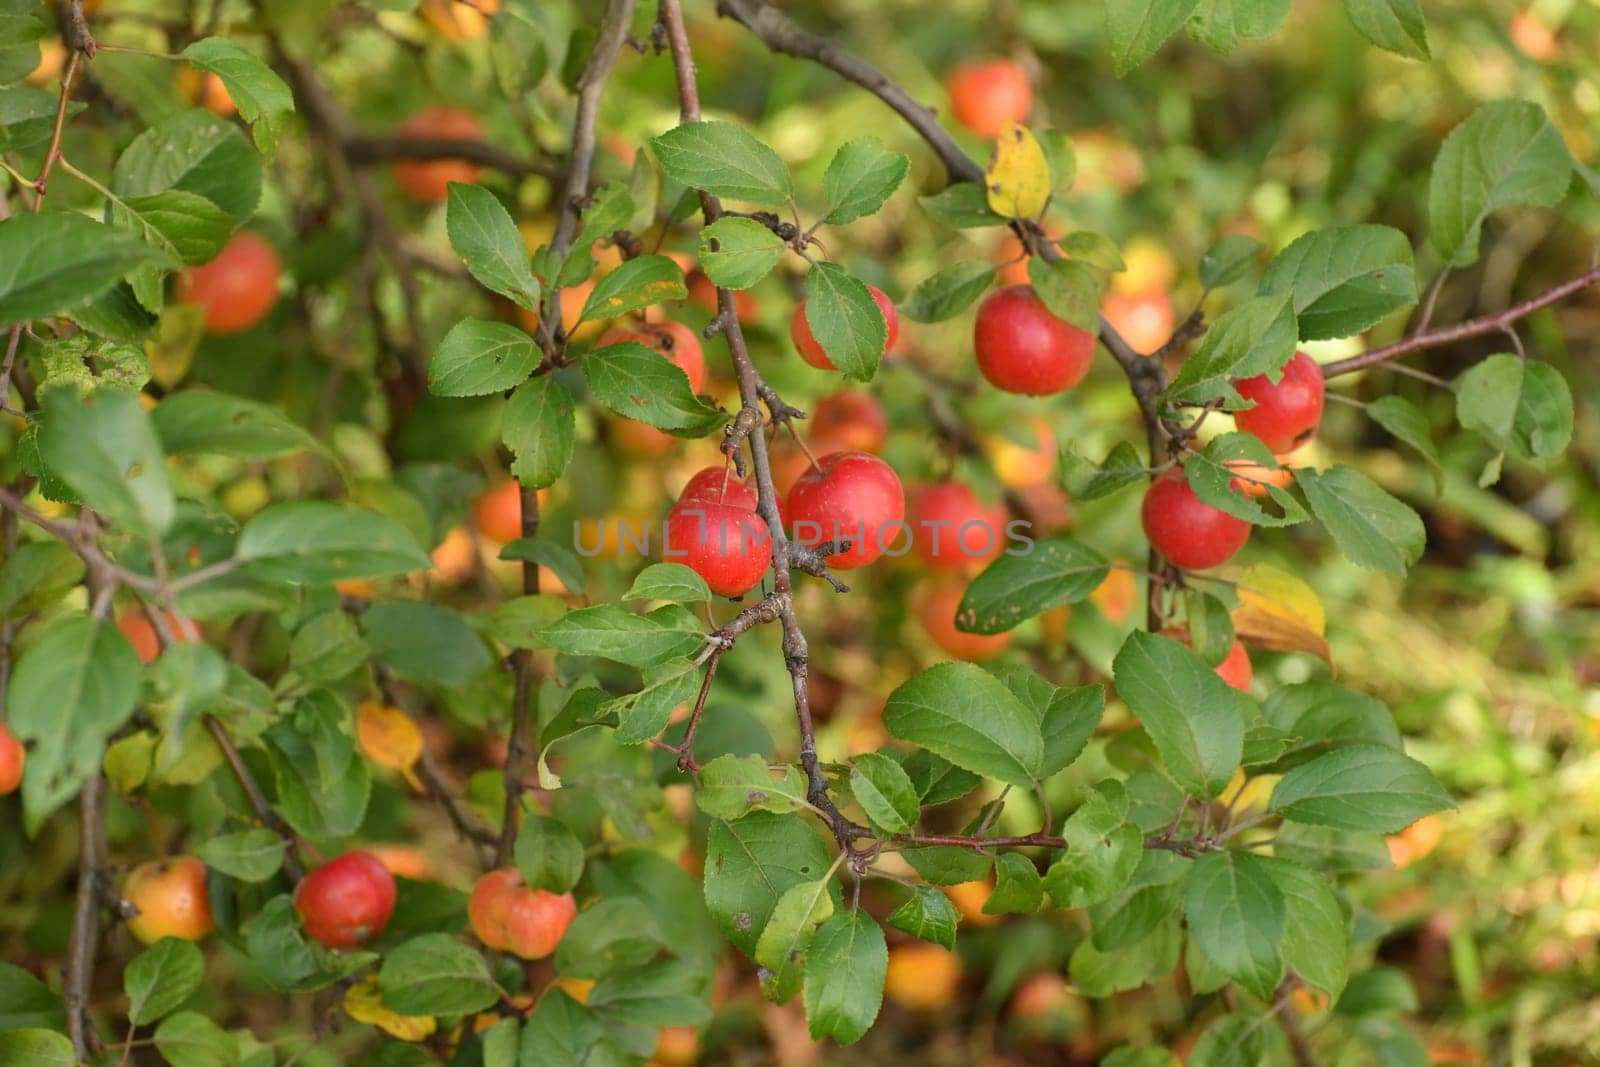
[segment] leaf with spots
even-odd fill
[[[1008,631],[1027,619],[1064,604],[1076,603],[1087,598],[1103,581],[1109,569],[1107,559],[1092,549],[1063,537],[1037,541],[1026,555],[1005,555],[985,569],[968,587],[959,606],[956,621],[958,631],[989,635]]]
[[[705,870],[705,898],[708,910],[727,938],[748,956],[754,957],[757,943],[783,894],[797,885],[821,878],[831,863],[823,840],[808,823],[791,815],[757,811],[733,821],[719,820],[712,822],[708,836]]]
[[[586,301],[580,316],[580,322],[611,320],[624,314],[670,300],[684,299],[687,291],[682,271],[675,262],[664,256],[644,256],[627,261],[599,280]]]

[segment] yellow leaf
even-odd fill
[[[998,214],[1013,219],[1035,218],[1043,212],[1051,193],[1050,169],[1047,157],[1038,140],[1027,127],[1012,120],[1005,124],[998,139],[986,173],[987,200],[990,208]]]
[[[407,1041],[423,1041],[437,1030],[437,1020],[431,1016],[406,1016],[398,1014],[382,1005],[376,974],[347,990],[343,1003],[345,1011],[355,1020],[373,1025],[399,1039]]]
[[[402,772],[411,783],[416,784],[411,769],[422,755],[423,739],[420,729],[412,719],[401,709],[369,701],[359,705],[357,715],[357,738],[364,753],[373,763]]]
[[[1254,565],[1243,569],[1237,591],[1241,605],[1231,614],[1237,636],[1247,644],[1278,651],[1301,651],[1316,655],[1333,667],[1330,647],[1325,638],[1325,610],[1319,598],[1309,585],[1287,572],[1265,565]]]

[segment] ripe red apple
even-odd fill
[[[1182,569],[1206,569],[1217,566],[1231,558],[1248,541],[1251,524],[1202,502],[1191,488],[1181,468],[1175,467],[1163,472],[1147,489],[1141,508],[1142,526],[1150,543],[1163,557]]]
[[[888,464],[874,455],[858,452],[837,452],[820,458],[816,466],[800,476],[788,495],[788,519],[794,525],[796,541],[806,546],[832,541],[851,540],[852,548],[826,557],[829,567],[846,571],[875,561],[895,540],[896,534],[904,529],[905,498],[899,478]]]
[[[597,344],[603,346],[627,342],[639,343],[658,352],[685,372],[693,391],[698,393],[705,383],[706,365],[701,343],[695,332],[677,321],[639,323],[634,326],[616,326],[609,329],[601,336]]]
[[[447,200],[449,182],[476,182],[481,169],[478,164],[459,159],[438,159],[434,160],[398,160],[392,165],[397,182],[407,194],[418,200],[437,203]],[[429,107],[415,113],[399,127],[398,136],[403,139],[424,140],[484,140],[484,129],[472,114],[460,108],[439,105]]]
[[[1007,510],[1000,501],[986,506],[967,484],[951,480],[929,486],[916,496],[910,510],[914,549],[919,558],[937,570],[957,570],[972,565],[981,565],[999,557],[1006,545]]]
[[[393,877],[379,858],[367,851],[352,850],[337,857],[310,873],[301,881],[294,894],[294,903],[307,935],[329,948],[351,948],[383,932],[395,905],[396,889]]]
[[[967,586],[965,581],[958,578],[940,584],[927,594],[918,613],[918,618],[927,634],[939,648],[955,658],[975,662],[987,660],[999,655],[1012,641],[1015,632],[1008,631],[993,635],[983,635],[964,632],[956,628],[956,615]]]
[[[483,875],[475,885],[468,902],[469,922],[476,936],[489,948],[510,952],[523,959],[540,959],[554,952],[576,915],[575,901],[570,893],[555,894],[543,889],[532,889],[526,886],[520,873],[514,868],[500,868]]]
[[[0,719],[0,795],[6,795],[15,791],[21,783],[26,759],[26,750],[20,741],[4,721]]]
[[[1252,665],[1247,652],[1242,644],[1236,638],[1228,653],[1215,669],[1216,673],[1231,687],[1246,692],[1250,690],[1253,677]]]
[[[139,909],[139,914],[127,921],[129,931],[142,943],[148,945],[168,936],[191,941],[202,939],[215,925],[207,897],[205,865],[193,856],[145,862],[134,869],[124,883],[123,896]]]
[[[739,480],[731,468],[725,465],[720,467],[707,467],[693,475],[678,497],[678,507],[690,502],[699,502],[730,505],[754,512],[758,502],[757,490]]]
[[[1095,335],[1071,325],[1050,312],[1041,299],[1028,286],[1008,286],[989,295],[980,306],[974,327],[974,347],[980,370],[989,382],[1004,391],[1032,395],[1054,394],[1077,384],[1087,373],[1095,346]]]
[[[953,115],[961,124],[980,136],[989,139],[997,138],[1007,120],[1025,121],[1032,107],[1033,95],[1029,80],[1019,65],[1008,59],[994,59],[961,65],[948,78],[947,87]]]
[[[889,429],[888,419],[882,405],[868,392],[857,390],[846,390],[829,394],[818,400],[810,416],[811,436],[816,442],[827,442],[830,446],[823,451],[857,451],[879,453],[886,443]]]
[[[714,594],[738,598],[757,585],[771,564],[771,536],[765,521],[750,508],[703,499],[680,500],[669,514],[665,532],[664,559],[688,566],[703,578]]]
[[[1279,382],[1273,383],[1266,374],[1235,381],[1236,390],[1247,400],[1254,401],[1255,407],[1233,413],[1239,430],[1255,435],[1275,454],[1286,453],[1308,440],[1317,430],[1324,405],[1325,382],[1320,367],[1313,358],[1303,352],[1297,352],[1284,367]]]
[[[791,316],[790,331],[793,342],[804,361],[816,368],[826,370],[837,369],[813,334],[805,315],[806,301],[800,300]],[[898,313],[892,302],[883,291],[869,284],[868,289],[880,309],[886,323],[886,337],[884,353],[892,351],[899,333]]]
[[[255,233],[240,230],[232,236],[220,252],[208,263],[186,269],[178,275],[176,285],[178,299],[183,303],[203,307],[205,329],[212,334],[231,335],[248,330],[264,319],[277,302],[281,262],[271,244]]]

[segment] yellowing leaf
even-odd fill
[[[172,304],[165,308],[159,320],[156,336],[145,341],[144,347],[154,381],[165,390],[170,390],[183,380],[192,364],[198,347],[204,336],[204,309],[197,305]]]
[[[986,173],[987,200],[991,210],[1005,217],[1018,219],[1035,218],[1043,212],[1051,194],[1050,171],[1047,157],[1038,140],[1027,127],[1012,120],[1005,124],[998,139]]]
[[[433,1016],[403,1016],[383,1006],[376,974],[347,989],[343,1003],[345,1011],[355,1020],[372,1025],[401,1040],[416,1042],[424,1040],[437,1030],[437,1022]]]
[[[414,787],[421,788],[411,769],[422,755],[423,737],[415,721],[401,709],[371,701],[360,704],[357,714],[357,739],[367,758],[378,765],[400,771]]]
[[[1247,644],[1278,651],[1301,651],[1315,654],[1333,667],[1330,647],[1325,638],[1325,610],[1319,598],[1309,585],[1287,572],[1265,565],[1252,565],[1242,572],[1237,591],[1241,605],[1231,614],[1237,636]]]

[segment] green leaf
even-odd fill
[[[821,261],[806,274],[804,308],[807,325],[832,364],[847,378],[864,382],[873,378],[884,355],[887,343],[887,324],[882,310],[864,283],[837,264]]]
[[[1172,919],[1159,925],[1140,941],[1123,949],[1108,952],[1097,948],[1092,938],[1085,938],[1074,952],[1069,964],[1069,975],[1074,985],[1086,996],[1101,998],[1120,992],[1135,989],[1160,976],[1170,973],[1177,964],[1182,943],[1182,931],[1176,920]]]
[[[167,1017],[156,1028],[153,1038],[157,1050],[171,1067],[234,1067],[238,1062],[238,1051],[236,1039],[205,1016],[195,1011],[184,1011]]]
[[[1028,276],[1034,290],[1051,314],[1082,330],[1092,331],[1096,329],[1105,280],[1103,275],[1085,262],[1072,259],[1048,260],[1041,256],[1032,256],[1027,263]]]
[[[1221,434],[1211,441],[1202,452],[1190,456],[1183,465],[1188,484],[1202,502],[1252,524],[1270,527],[1286,526],[1306,521],[1309,517],[1304,507],[1282,487],[1266,482],[1259,485],[1279,507],[1280,514],[1272,514],[1255,498],[1233,487],[1239,475],[1231,465],[1240,461],[1257,464],[1268,470],[1279,469],[1279,461],[1256,435],[1240,432]]]
[[[582,358],[581,364],[585,378],[596,399],[616,413],[682,436],[702,436],[721,426],[728,418],[727,414],[707,404],[695,396],[685,372],[656,351],[636,342],[626,342],[598,348]]]
[[[161,443],[168,454],[223,454],[250,460],[265,460],[305,450],[321,450],[321,446],[309,431],[291,421],[279,407],[232,395],[205,391],[186,390],[166,397],[156,406],[150,416]]]
[[[961,313],[989,288],[995,278],[996,270],[992,265],[978,261],[963,261],[946,268],[931,276],[915,287],[898,308],[902,314],[913,321],[927,323],[942,321]]]
[[[1280,28],[1290,9],[1289,0],[1202,0],[1186,27],[1189,36],[1224,55],[1230,54],[1242,39],[1258,39],[1268,36]]]
[[[1336,1002],[1334,1010],[1338,1015],[1355,1017],[1382,1013],[1408,1015],[1416,1013],[1419,1009],[1419,1000],[1410,978],[1400,969],[1389,967],[1376,967],[1350,977],[1345,991]]]
[[[804,970],[805,1004],[809,1032],[814,1040],[829,1036],[844,1046],[859,1040],[873,1024],[880,1010],[887,967],[887,948],[881,928],[864,910],[834,915],[820,926],[807,952]]]
[[[661,608],[646,615],[636,615],[614,604],[604,604],[570,611],[561,619],[543,628],[539,635],[552,649],[572,655],[598,656],[635,666],[644,667],[691,655],[704,645],[703,624],[681,607],[674,605]]]
[[[280,990],[313,987],[333,979],[318,979],[318,960],[302,929],[290,895],[284,894],[267,901],[250,921],[246,929],[246,948],[251,961],[269,985]]]
[[[1172,1052],[1164,1048],[1145,1046],[1122,1046],[1111,1051],[1100,1061],[1101,1067],[1179,1067],[1179,1062]]]
[[[1527,101],[1503,100],[1484,104],[1451,132],[1441,147],[1433,167],[1429,190],[1430,233],[1436,250],[1447,266],[1467,266],[1478,259],[1479,237],[1484,220],[1498,208],[1512,204],[1549,207],[1563,199],[1571,180],[1573,162],[1561,135],[1538,104]]]
[[[1396,311],[1418,301],[1411,244],[1404,234],[1390,226],[1354,225],[1312,231],[1295,240],[1275,257],[1263,276],[1260,291],[1264,296],[1292,291],[1301,339],[1314,340],[1354,336]]]
[[[957,611],[956,626],[960,631],[987,635],[1008,631],[1027,619],[1064,604],[1077,603],[1087,598],[1104,579],[1110,567],[1105,558],[1092,549],[1063,537],[1036,541],[1026,555],[1004,555],[984,569],[967,588]]]
[[[297,501],[272,505],[257,513],[242,529],[235,552],[250,573],[265,580],[304,583],[328,583],[348,578],[380,577],[430,568],[431,561],[404,527],[392,519],[372,511],[344,507],[325,501]]]
[[[444,606],[421,601],[383,601],[374,604],[362,614],[361,624],[375,661],[384,664],[395,677],[405,680],[449,686],[465,686],[490,667],[491,658],[481,639],[458,613]]]
[[[1347,467],[1337,466],[1320,473],[1310,468],[1295,468],[1294,475],[1311,509],[1347,557],[1359,566],[1403,576],[1408,565],[1420,558],[1427,537],[1421,519],[1411,507],[1384,491],[1367,477]]]
[[[1221,793],[1240,764],[1244,729],[1232,691],[1198,655],[1184,645],[1163,636],[1138,631],[1131,633],[1116,656],[1113,669],[1116,688],[1150,736],[1172,776],[1191,795],[1211,800]]]
[[[891,692],[883,711],[884,724],[891,735],[921,746],[967,770],[1020,787],[1030,787],[1041,767],[1044,748],[1038,720],[997,678],[969,663],[943,663],[917,674]]]
[[[255,828],[212,837],[196,846],[196,855],[209,866],[231,877],[245,882],[256,883],[262,882],[273,876],[281,867],[284,855],[284,843],[282,837],[271,829]]]
[[[242,119],[251,125],[256,142],[270,161],[275,152],[278,131],[284,114],[294,109],[293,97],[287,84],[264,62],[231,40],[219,37],[208,37],[190,44],[181,54],[196,69],[214,73],[222,80]]]
[[[580,321],[607,321],[631,312],[669,300],[683,299],[687,292],[682,271],[676,262],[665,256],[647,255],[628,260],[599,280],[586,301],[580,316]]]
[[[925,885],[912,886],[910,895],[887,916],[888,925],[919,939],[953,949],[960,917],[953,903],[946,894],[935,888]]]
[[[786,247],[783,241],[766,226],[752,219],[725,216],[701,231],[698,259],[704,272],[717,287],[731,289],[746,289],[752,287],[768,274],[783,256]]]
[[[61,998],[41,981],[20,967],[7,963],[0,963],[0,1033],[31,1027],[64,1028],[65,1022]]]
[[[1042,884],[1058,908],[1082,908],[1111,899],[1126,886],[1140,860],[1144,840],[1138,828],[1127,823],[1129,806],[1126,790],[1120,782],[1112,779],[1100,783],[1064,823],[1062,834],[1069,848],[1050,866]]]
[[[583,846],[571,829],[556,819],[531,814],[526,816],[515,841],[514,862],[529,887],[565,894],[575,886],[582,872],[585,858]]]
[[[1062,252],[1073,259],[1080,260],[1089,266],[1106,273],[1119,273],[1127,269],[1119,248],[1111,238],[1102,233],[1091,230],[1078,230],[1070,233],[1057,243]]]
[[[733,821],[713,820],[708,833],[704,888],[707,907],[724,936],[745,954],[753,957],[760,932],[764,929],[782,895],[795,885],[817,880],[826,873],[831,863],[825,844],[807,822],[789,815],[757,811]]]
[[[919,202],[925,211],[940,222],[957,229],[1002,226],[1007,221],[992,210],[988,204],[986,187],[982,182],[970,181],[951,184],[938,194],[919,198]]]
[[[736,819],[755,809],[781,813],[799,810],[807,806],[805,781],[796,767],[784,765],[776,776],[761,756],[724,754],[712,759],[702,769],[695,800],[702,811],[714,818]]]
[[[615,715],[617,723],[616,740],[623,744],[639,744],[656,736],[666,727],[675,709],[693,699],[700,683],[699,670],[689,664],[669,664],[646,671],[646,687],[636,692],[604,702],[599,709],[601,715]]]
[[[567,589],[575,594],[581,594],[585,584],[581,562],[569,547],[550,541],[544,541],[533,538],[520,538],[502,547],[499,559],[530,562],[549,568]]]
[[[451,247],[462,258],[473,277],[490,290],[506,297],[532,313],[539,310],[541,287],[531,270],[530,260],[524,240],[509,212],[492,192],[474,184],[451,182],[448,187],[446,226]]]
[[[561,989],[555,988],[539,999],[536,1007],[523,1028],[516,1064],[547,1064],[551,1067],[610,1067],[628,1062],[607,1035],[597,1015],[572,999]]]
[[[1346,830],[1396,833],[1427,814],[1454,807],[1452,800],[1426,766],[1391,748],[1364,745],[1335,749],[1286,773],[1274,789],[1269,808],[1289,820]]]
[[[1291,971],[1337,1000],[1346,985],[1350,936],[1348,918],[1336,895],[1322,875],[1283,859],[1262,857],[1260,863],[1283,897],[1286,907],[1282,946],[1282,961]]]
[[[1114,72],[1119,79],[1154,55],[1164,42],[1181,28],[1196,8],[1197,0],[1106,0],[1106,26],[1112,50]]]
[[[185,264],[194,265],[210,262],[224,248],[234,230],[234,218],[214,203],[196,193],[175,189],[144,196],[130,197],[113,206],[113,215],[120,221],[132,221],[144,228],[147,238]]]
[[[1169,397],[1175,400],[1200,403],[1216,399],[1228,401],[1233,407],[1245,406],[1230,383],[1234,379],[1277,372],[1294,356],[1298,333],[1292,305],[1292,292],[1259,296],[1220,315],[1208,330],[1198,350],[1185,364],[1168,390]]]
[[[123,974],[123,986],[129,1001],[128,1015],[131,1022],[137,1025],[147,1025],[174,1011],[199,988],[203,977],[203,960],[199,949],[191,942],[171,937],[164,937],[130,961]]]
[[[1430,52],[1420,0],[1345,0],[1346,11],[1354,27],[1373,44],[1407,58],[1430,59]]]
[[[524,382],[518,386],[502,412],[502,438],[507,448],[515,455],[510,472],[523,484],[532,488],[542,488],[554,483],[565,471],[573,452],[576,428],[573,400],[568,388],[547,375]]]
[[[876,213],[901,184],[909,173],[909,158],[904,154],[886,150],[876,137],[867,137],[848,142],[837,151],[823,176],[824,194],[828,206],[822,221],[834,225],[841,225]]]
[[[1043,882],[1032,860],[1018,853],[1002,853],[996,860],[996,886],[982,907],[983,914],[1028,914],[1038,910],[1044,899]]]
[[[540,353],[532,338],[522,330],[510,324],[466,318],[454,325],[439,342],[428,368],[428,388],[435,396],[468,397],[501,393],[526,382],[540,361]]]
[[[82,580],[85,569],[81,559],[72,549],[57,540],[20,543],[0,567],[0,618],[16,617],[40,610],[57,602]]]
[[[1100,723],[1105,703],[1105,691],[1101,685],[1089,685],[1070,689],[1058,689],[1053,692],[1041,715],[1041,731],[1044,743],[1044,754],[1039,773],[1041,780],[1064,770],[1076,760]]]
[[[953,846],[926,846],[903,850],[902,856],[924,880],[936,885],[951,885],[987,879],[992,869],[993,857],[970,849]]]
[[[851,793],[866,813],[873,827],[887,834],[907,833],[916,823],[920,809],[918,792],[900,763],[881,753],[866,753],[856,758],[850,777]]]
[[[1457,417],[1463,427],[1481,434],[1500,449],[1532,463],[1557,457],[1570,443],[1574,421],[1572,395],[1561,373],[1547,364],[1527,361],[1514,355],[1500,354],[1487,357],[1461,375],[1457,383]],[[1499,463],[1493,463],[1480,480],[1482,486],[1498,479]]]
[[[483,955],[449,934],[424,934],[404,942],[386,955],[378,977],[384,1006],[403,1015],[460,1015],[483,1010],[496,1001],[498,995]]]
[[[649,565],[637,576],[627,592],[622,596],[622,600],[662,600],[684,604],[705,602],[711,599],[711,591],[697,572],[682,564],[664,562]]]
[[[1149,476],[1150,472],[1136,448],[1127,441],[1115,445],[1103,462],[1098,464],[1078,454],[1069,447],[1063,449],[1060,456],[1062,484],[1073,498],[1086,501],[1104,497],[1132,485],[1144,482]]]
[[[1229,234],[1220,238],[1204,253],[1198,266],[1202,284],[1208,291],[1232,284],[1245,276],[1253,265],[1262,248],[1259,241],[1244,234]]]
[[[1436,492],[1443,492],[1443,471],[1433,442],[1427,417],[1411,402],[1394,393],[1377,398],[1367,406],[1366,411],[1371,418],[1396,438],[1417,452],[1428,464],[1433,473]]]
[[[126,229],[105,225],[77,213],[53,212],[25,213],[0,221],[0,328],[63,313],[70,315],[113,286],[132,269],[146,263],[163,268],[177,265],[174,257],[151,246]]]
[[[55,113],[59,103],[59,93],[22,86],[9,86],[0,90],[0,152],[11,153],[48,141],[53,131]],[[0,45],[0,70],[14,51],[9,47],[8,26],[14,25],[14,17],[0,14],[0,42],[7,42]],[[69,115],[75,114],[84,107],[80,101],[70,105]],[[35,25],[40,25],[37,20],[27,19]],[[39,52],[35,49],[35,64]],[[0,82],[11,79],[0,78]]]
[[[290,666],[297,675],[314,684],[332,683],[344,678],[367,662],[371,650],[361,636],[355,620],[350,613],[340,610],[333,610],[310,616],[296,631],[290,645]]]
[[[763,995],[773,1003],[786,1003],[801,991],[805,953],[818,927],[835,913],[831,879],[825,878],[792,886],[779,899],[768,922],[756,944],[754,960],[762,970],[760,976]]]
[[[1251,853],[1227,850],[1205,853],[1195,862],[1186,885],[1185,908],[1190,933],[1209,961],[1256,996],[1269,1000],[1276,990],[1284,973],[1279,947],[1285,931],[1286,904],[1263,859]]]
[[[672,1025],[698,1026],[711,1018],[710,971],[678,960],[661,960],[642,967],[612,972],[599,980],[589,996],[588,1006],[617,1025],[660,1027]]]
[[[111,188],[119,197],[142,196],[177,189],[195,193],[215,203],[240,223],[254,215],[260,196],[262,181],[262,159],[238,130],[237,125],[201,109],[183,109],[161,119],[134,139],[119,157],[113,169]]]
[[[709,192],[719,197],[756,204],[768,208],[785,208],[793,197],[792,183],[788,170],[776,152],[738,125],[717,121],[701,121],[682,124],[653,139],[651,143],[659,162],[668,176],[688,187]]]
[[[1268,1055],[1267,1038],[1272,1031],[1261,1016],[1240,1012],[1220,1017],[1207,1028],[1196,1043],[1189,1057],[1191,1067],[1250,1067],[1271,1061]]]
[[[644,902],[634,897],[623,896],[599,900],[580,912],[561,940],[556,952],[555,963],[560,974],[581,978],[599,978],[616,970],[637,968],[651,961],[666,945],[657,922]]]
[[[46,624],[18,659],[6,692],[7,723],[20,740],[31,743],[22,788],[26,828],[31,835],[51,812],[78,794],[85,778],[99,769],[106,739],[131,716],[138,693],[139,660],[125,638],[109,623],[80,615],[63,615]]]
[[[39,66],[41,59],[39,43],[50,34],[43,21],[26,12],[29,3],[8,4],[8,13],[0,14],[0,84],[10,83],[23,78]],[[52,97],[59,95],[51,92]]]
[[[44,416],[37,440],[40,454],[52,473],[66,483],[79,498],[119,526],[148,538],[160,536],[171,524],[176,507],[161,443],[135,393],[117,388],[102,388],[85,397],[69,387],[54,387],[44,395]]]
[[[41,1028],[24,1028],[0,1033],[0,1063],[26,1064],[30,1067],[74,1067],[79,1062],[70,1041],[65,1035],[55,1031]]]
[[[359,828],[366,813],[371,787],[370,772],[366,760],[346,758],[334,774],[326,764],[330,751],[326,744],[319,745],[316,738],[309,738],[285,721],[273,727],[265,736],[271,752],[278,811],[293,828],[308,837],[321,838],[351,835]],[[349,736],[340,733],[339,738],[348,744]]]
[[[1376,698],[1349,690],[1328,681],[1314,681],[1279,688],[1272,693],[1262,709],[1266,721],[1295,739],[1276,762],[1272,770],[1281,772],[1339,747],[1373,744],[1401,750],[1401,738],[1387,706]]]

